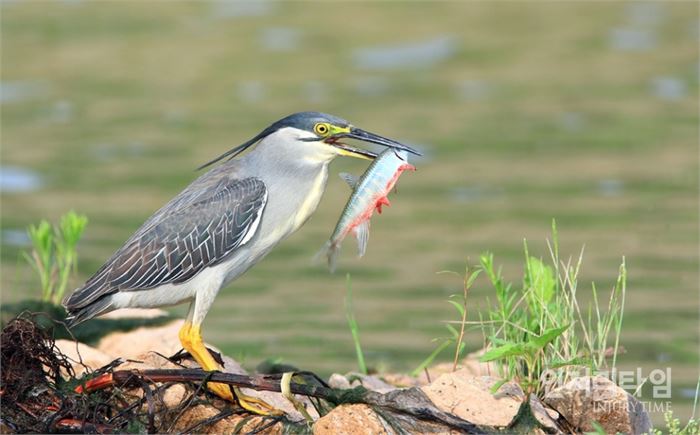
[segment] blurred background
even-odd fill
[[[489,4],[485,2],[287,2],[89,2],[72,0],[51,2],[2,1],[2,78],[0,88],[2,119],[2,162],[0,178],[2,201],[2,303],[9,303],[39,293],[37,280],[20,255],[29,246],[24,227],[45,217],[53,221],[72,208],[91,219],[79,248],[79,275],[72,287],[93,273],[145,219],[198,175],[194,168],[246,140],[272,122],[294,111],[319,110],[343,117],[360,127],[414,145],[425,152],[416,172],[402,176],[391,207],[373,221],[367,256],[356,259],[354,241],[348,239],[335,275],[310,261],[332,231],[350,191],[336,175],[330,177],[327,193],[313,218],[260,264],[221,292],[205,323],[205,338],[250,368],[265,358],[276,358],[324,374],[355,369],[354,350],[343,307],[348,272],[352,280],[354,307],[368,364],[384,370],[411,370],[434,349],[433,338],[446,335],[442,321],[457,317],[446,299],[461,289],[459,279],[435,273],[442,270],[463,271],[466,263],[475,264],[481,252],[492,251],[509,281],[522,277],[523,239],[527,239],[531,255],[549,258],[546,242],[553,217],[557,220],[562,255],[576,257],[585,244],[580,290],[586,299],[592,281],[608,292],[625,255],[629,277],[622,341],[627,353],[618,360],[621,368],[672,368],[673,408],[679,418],[689,418],[698,372],[698,43],[700,31],[696,2],[526,2]],[[474,321],[494,290],[480,278],[469,298],[469,316]],[[365,162],[338,160],[331,171],[363,172]],[[473,331],[466,340],[469,351],[482,347],[481,333]]]

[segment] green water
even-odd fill
[[[91,220],[81,248],[80,278],[86,279],[147,217],[198,175],[192,169],[247,139],[274,120],[297,110],[318,110],[337,114],[368,130],[424,147],[428,158],[416,161],[418,172],[403,175],[390,207],[373,221],[367,256],[358,261],[353,241],[347,240],[336,275],[310,262],[331,232],[349,191],[334,174],[315,217],[260,264],[221,293],[205,324],[205,338],[250,366],[273,357],[322,373],[355,369],[354,351],[343,308],[346,272],[352,275],[355,311],[368,364],[386,370],[412,370],[433,348],[432,338],[444,335],[442,322],[456,315],[445,299],[459,289],[459,281],[435,272],[447,269],[459,270],[489,249],[512,281],[521,275],[522,240],[527,238],[532,254],[544,257],[551,218],[557,218],[563,254],[575,256],[586,245],[581,282],[584,300],[594,279],[601,290],[612,287],[622,255],[626,257],[630,277],[622,341],[628,353],[619,359],[623,368],[673,368],[674,410],[685,419],[691,414],[686,389],[693,389],[698,375],[698,7],[692,3],[456,3],[274,3],[255,4],[24,2],[2,4],[2,164],[34,171],[44,185],[35,191],[2,193],[2,301],[9,302],[37,293],[37,284],[7,234],[45,217],[55,219],[70,208],[87,214]],[[485,280],[479,280],[470,298],[471,319],[492,293]],[[366,164],[359,161],[337,161],[331,170],[361,173]],[[481,335],[469,334],[468,348],[480,348]]]

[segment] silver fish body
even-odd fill
[[[415,170],[414,166],[408,163],[408,153],[402,150],[387,149],[374,160],[359,180],[351,174],[341,173],[340,176],[349,184],[353,191],[341,215],[333,233],[319,253],[326,256],[330,270],[334,272],[342,241],[351,231],[357,239],[358,247],[358,256],[361,257],[365,254],[369,233],[370,220],[375,209],[380,213],[383,205],[390,206],[387,195],[392,190],[401,174],[404,170]]]

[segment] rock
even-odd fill
[[[418,375],[417,380],[418,385],[423,386],[427,385],[434,381],[444,374],[453,373],[453,363],[440,363],[427,368],[427,374],[425,370]],[[457,369],[460,370],[462,367],[458,365]]]
[[[574,427],[583,432],[594,431],[593,422],[597,422],[602,426],[606,433],[615,433],[619,432],[632,434],[647,433],[651,431],[652,426],[648,415],[639,401],[631,395],[608,379],[601,376],[586,376],[573,379],[564,385],[547,393],[544,402],[557,411]]]
[[[557,423],[559,416],[558,412],[555,411],[546,407],[536,395],[532,394],[531,393],[529,403],[532,414],[540,425],[545,428],[547,432],[560,434],[564,433]]]
[[[356,435],[363,434],[380,435],[394,433],[386,428],[384,423],[380,417],[368,406],[363,404],[339,405],[326,415],[315,422],[312,429],[314,435]]]
[[[180,369],[181,367],[165,358],[165,357],[154,352],[146,352],[118,366],[115,370],[139,370],[162,369]],[[180,405],[183,400],[187,397],[187,390],[185,386],[181,384],[174,384],[163,391],[163,406],[168,409],[172,409]],[[136,398],[141,398],[143,393],[142,389],[138,388],[130,389],[131,394]]]
[[[464,370],[469,374],[473,376],[497,376],[497,371],[495,363],[491,362],[487,363],[483,363],[478,360],[486,350],[483,349],[469,354],[457,364],[457,370]],[[424,371],[419,374],[417,380],[418,385],[427,385],[442,375],[447,373],[451,373],[455,371],[453,362],[447,362],[434,365],[428,368],[427,373]]]
[[[137,318],[146,319],[150,319],[167,316],[168,312],[156,308],[150,309],[128,308],[124,308],[122,309],[116,310],[100,316],[100,318],[109,319]]]
[[[463,369],[456,372],[442,375],[428,386],[421,387],[423,391],[437,407],[443,411],[457,416],[474,424],[498,427],[506,427],[514,420],[525,397],[520,386],[512,382],[508,382],[501,387],[495,395],[491,393],[490,388],[497,382],[496,378],[485,376],[474,377],[468,369]]]
[[[181,405],[183,401],[187,398],[188,394],[187,390],[185,386],[181,384],[173,384],[164,391],[162,396],[163,406],[168,409],[173,409]]]
[[[119,357],[130,359],[149,351],[154,351],[166,355],[171,355],[178,351],[182,347],[178,337],[178,333],[184,322],[183,320],[176,320],[165,325],[157,327],[141,327],[128,332],[119,332],[110,334],[101,339],[97,348],[101,351],[115,358]]]
[[[346,377],[342,375],[337,373],[333,373],[330,377],[328,381],[328,385],[332,388],[339,389],[351,389],[350,383]]]
[[[222,355],[222,359],[224,364],[222,370],[224,372],[233,374],[244,375],[248,375],[248,372],[243,368],[241,364],[236,361],[228,356]]]
[[[350,373],[344,377],[350,382],[350,388],[361,386],[369,390],[384,393],[397,389],[396,387],[387,383],[378,377],[373,375],[365,375],[358,373]]]
[[[134,369],[138,370],[159,369],[177,369],[182,368],[165,357],[155,352],[145,352],[131,359],[118,367],[117,370],[130,370]]]
[[[350,373],[344,376],[336,373],[329,378],[328,383],[330,387],[340,389],[349,389],[361,386],[369,390],[381,393],[386,393],[397,389],[397,387],[386,382],[382,379],[373,375],[365,375],[357,373]]]
[[[297,410],[291,402],[280,393],[269,391],[259,391],[243,388],[240,390],[245,394],[249,396],[261,399],[273,407],[284,412],[288,420],[296,423],[305,421],[304,416]],[[295,395],[296,400],[303,404],[311,418],[315,420],[319,418],[319,414],[314,407],[308,397]]]
[[[221,358],[223,362],[223,366],[221,371],[227,373],[243,375],[248,375],[248,373],[238,362],[227,356],[221,354]],[[200,366],[192,357],[188,355],[188,356],[182,358],[177,362],[186,368],[200,368]],[[208,348],[216,352],[218,351],[212,346],[207,345],[207,349]]]
[[[417,379],[406,374],[396,373],[389,373],[382,375],[382,378],[390,385],[394,386],[398,388],[407,388],[414,387],[419,385]]]
[[[351,387],[362,386],[370,390],[375,391],[381,393],[386,393],[397,389],[396,387],[387,383],[383,380],[376,376],[368,375],[361,375],[353,380],[351,383]]]
[[[64,339],[60,339],[55,341],[56,346],[60,352],[69,358],[76,376],[80,376],[87,371],[93,371],[110,363],[114,358],[97,349],[82,343]],[[68,375],[65,372],[64,376]]]
[[[214,417],[222,411],[210,405],[197,405],[186,410],[178,420],[174,427],[168,432],[179,433],[185,432],[190,433],[205,433],[209,434],[236,433],[248,433],[253,432],[269,424],[269,419],[259,416],[251,416],[250,414],[232,415],[219,420],[212,424],[199,425],[209,419]],[[278,422],[257,433],[262,434],[283,434],[282,423]]]

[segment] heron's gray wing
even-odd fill
[[[103,296],[119,291],[132,291],[145,290],[167,284],[175,284],[187,281],[205,268],[219,263],[252,238],[258,229],[267,198],[267,189],[258,177],[233,180],[227,179],[222,181],[212,189],[210,194],[197,196],[196,200],[161,214],[159,219],[150,222],[133,237],[80,289],[67,300],[66,307],[81,307]]]

